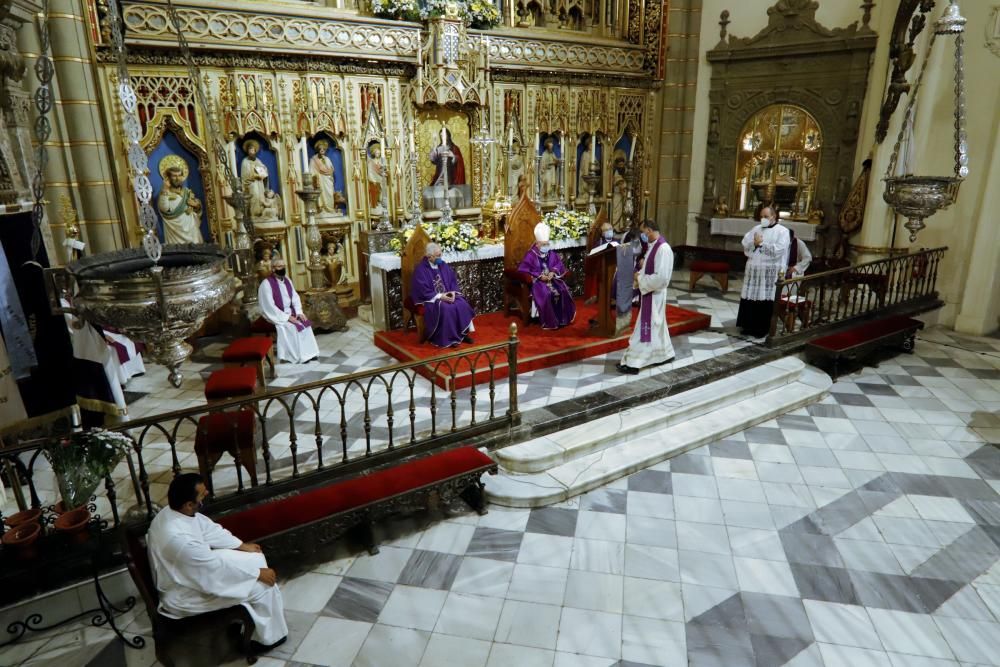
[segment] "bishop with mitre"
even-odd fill
[[[262,316],[276,328],[277,336],[277,356],[279,360],[294,363],[304,363],[318,357],[318,348],[310,321],[303,313],[300,299],[290,279],[287,279],[285,261],[279,256],[275,255],[271,261],[272,275],[260,283],[258,291],[258,301]]]
[[[532,303],[532,317],[537,316],[543,329],[556,329],[571,324],[575,319],[576,307],[568,287],[563,279],[568,272],[558,255],[550,246],[550,228],[544,223],[540,223],[534,228],[535,241],[518,267],[518,271],[530,275],[533,280],[531,287]]]

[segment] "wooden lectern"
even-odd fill
[[[600,336],[611,338],[617,336],[617,319],[612,302],[615,298],[616,293],[615,284],[615,277],[617,269],[617,246],[608,245],[598,252],[588,256],[588,262],[597,277],[597,304],[598,312],[595,332]]]

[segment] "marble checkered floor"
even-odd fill
[[[740,667],[746,665],[934,667],[1000,664],[1000,338],[970,338],[934,327],[920,335],[915,356],[900,356],[838,380],[825,400],[632,475],[563,504],[535,510],[492,508],[484,518],[462,510],[446,518],[421,515],[385,525],[382,553],[374,557],[350,549],[304,574],[282,582],[291,634],[287,643],[257,664],[261,667],[356,666],[532,667],[695,666]],[[129,651],[102,630],[73,628],[34,639],[0,657],[1,664],[143,666],[153,664],[152,650]],[[134,611],[125,619],[131,632],[149,632],[146,618]]]

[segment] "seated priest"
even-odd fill
[[[277,356],[279,360],[291,363],[305,363],[318,357],[318,348],[310,322],[302,312],[301,300],[290,279],[286,277],[286,267],[283,259],[276,255],[271,259],[272,274],[259,285],[258,300],[262,316],[276,328],[277,336]]]
[[[282,595],[276,584],[276,572],[269,567],[260,547],[252,543],[245,543],[221,526],[199,512],[208,493],[202,477],[195,473],[183,473],[174,477],[168,488],[168,507],[160,511],[151,522],[146,538],[153,578],[160,597],[159,612],[167,617],[178,619],[227,608],[239,604],[246,608],[254,622],[253,647],[258,651],[264,651],[279,645],[285,641],[288,631],[284,615]]]
[[[468,334],[474,330],[473,319],[475,312],[462,295],[454,271],[444,262],[439,244],[430,242],[426,247],[425,257],[414,269],[410,291],[410,295],[415,305],[422,305],[424,309],[424,323],[427,340],[439,347],[451,347],[462,342],[473,343]]]
[[[531,285],[532,309],[531,316],[538,318],[543,329],[556,329],[571,324],[575,319],[576,307],[568,287],[563,279],[567,272],[557,253],[550,248],[550,228],[544,223],[540,223],[534,228],[535,241],[518,267],[518,271],[529,274],[533,280]]]

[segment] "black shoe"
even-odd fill
[[[620,363],[616,365],[616,369],[622,374],[635,375],[639,373],[639,369],[627,366]]]
[[[286,642],[287,636],[282,638],[270,645],[264,645],[254,640],[250,641],[251,650],[255,653],[264,653],[274,649]]]
[[[474,343],[473,339],[469,336],[465,335],[462,340],[462,342],[469,344],[473,344]]]

